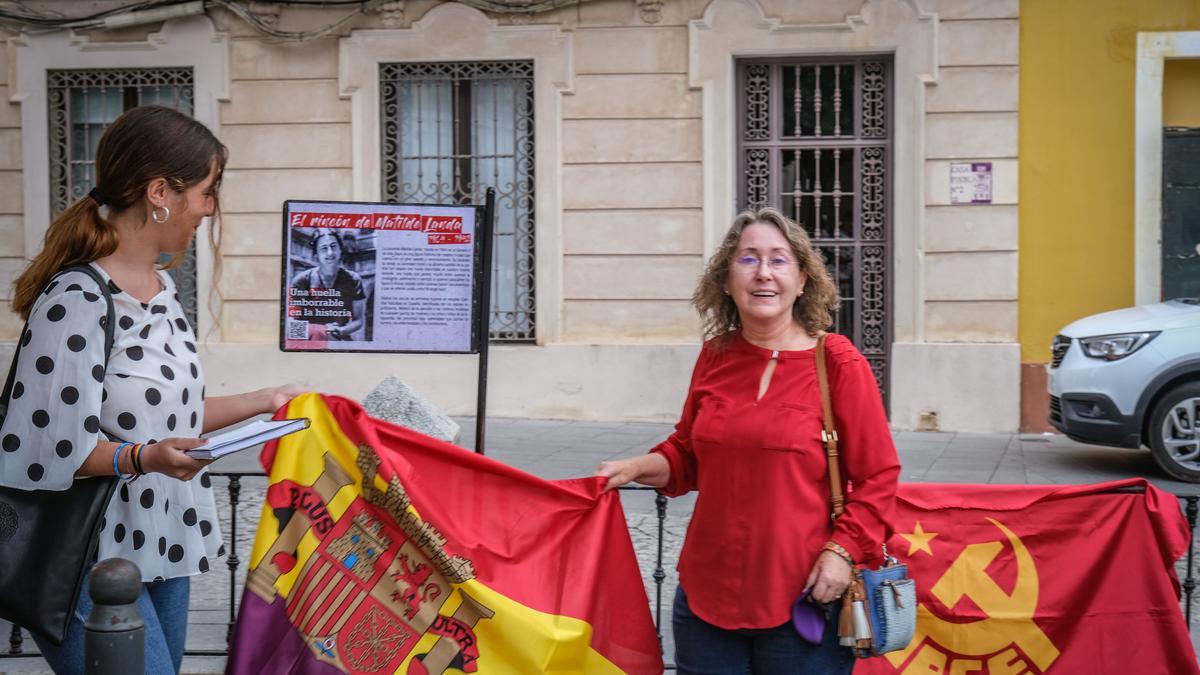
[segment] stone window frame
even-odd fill
[[[937,14],[923,12],[914,0],[865,3],[862,14],[848,16],[844,22],[820,24],[786,24],[768,16],[757,0],[712,0],[701,18],[689,22],[689,87],[703,91],[704,185],[704,255],[711,255],[731,221],[737,201],[736,114],[734,108],[736,80],[734,63],[736,58],[827,56],[889,53],[893,55],[893,179],[892,282],[893,340],[897,342],[924,342],[924,283],[920,256],[925,200],[924,124],[926,87],[938,81]]]
[[[1137,52],[1135,94],[1135,265],[1134,287],[1135,305],[1160,303],[1162,290],[1162,167],[1163,145],[1163,93],[1164,61],[1168,59],[1200,59],[1200,31],[1179,31],[1175,32],[1139,32],[1137,38]]]
[[[97,90],[120,94],[120,107],[109,103],[104,104],[104,111],[114,119],[132,106],[154,104],[165,105],[190,115],[193,109],[194,75],[191,67],[148,67],[132,69],[87,69],[53,70],[48,72],[49,112],[51,217],[56,217],[84,194],[81,185],[74,183],[74,164],[90,164],[91,185],[94,185],[94,147],[79,148],[74,140],[75,127],[85,124],[76,115],[87,111],[74,108],[75,94],[81,95],[86,109],[89,96]],[[185,314],[197,332],[202,330],[197,320],[196,258],[197,242],[195,237],[177,265],[169,269]],[[143,93],[152,90],[160,93],[165,88],[171,93],[169,102],[153,100],[143,102]],[[96,137],[86,130],[84,143],[90,146]],[[162,255],[159,261],[165,264],[174,256]],[[105,120],[105,127],[113,120]]]
[[[381,141],[383,173],[381,189],[386,201],[403,203],[432,200],[447,203],[482,203],[484,186],[494,188],[496,205],[489,328],[491,342],[528,343],[536,342],[536,232],[533,165],[536,147],[533,85],[534,63],[523,60],[495,61],[413,62],[381,64],[383,135]],[[505,110],[512,119],[493,118],[491,126],[475,117],[476,97],[486,102],[489,83],[493,88],[492,105],[498,105],[495,93],[511,86],[512,105]],[[422,91],[436,99],[439,92],[448,92],[447,105],[438,104],[432,118],[425,116],[432,111],[421,107]],[[405,167],[445,176],[448,180],[430,182],[428,173],[419,185]],[[404,146],[405,129],[421,139],[413,146]],[[487,145],[488,128],[494,140],[507,139],[501,145],[511,151]],[[496,173],[488,180],[484,167],[490,164]],[[501,164],[514,173],[501,178]],[[449,138],[441,138],[442,130],[447,130]]]
[[[193,70],[194,118],[219,135],[219,101],[229,101],[230,77],[229,64],[230,42],[228,34],[218,31],[208,16],[194,16],[166,21],[158,32],[150,33],[142,41],[92,42],[88,36],[68,31],[19,35],[8,40],[10,100],[21,104],[24,257],[31,260],[40,251],[51,216],[47,82],[47,70],[127,69],[186,67]],[[214,257],[205,236],[198,237],[196,249],[197,321],[201,326],[216,327],[212,302],[218,296],[213,288]],[[198,337],[202,341],[220,332],[204,329]]]
[[[561,336],[563,263],[561,225],[561,94],[573,92],[572,42],[570,34],[550,25],[502,25],[478,10],[454,2],[436,5],[408,29],[360,29],[339,40],[339,86],[341,97],[351,99],[352,200],[359,201],[381,201],[382,170],[379,149],[383,143],[380,112],[379,67],[381,63],[526,60],[534,61],[535,176],[535,287],[536,345],[556,342]]]

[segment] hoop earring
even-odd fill
[[[170,216],[169,208],[164,205],[162,206],[153,208],[150,215],[154,222],[161,224],[166,223]],[[161,220],[158,215],[158,210],[160,207],[164,211]]]

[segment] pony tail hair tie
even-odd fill
[[[104,195],[100,192],[98,188],[94,187],[89,191],[88,196],[96,202],[98,206],[103,206],[108,202]]]

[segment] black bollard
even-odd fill
[[[126,675],[144,672],[144,622],[135,604],[142,590],[140,570],[133,562],[120,558],[110,558],[95,564],[89,576],[89,590],[94,606],[85,623],[85,672],[89,675]]]

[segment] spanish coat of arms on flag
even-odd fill
[[[336,397],[307,394],[293,400],[280,416],[310,418],[311,428],[268,445],[262,455],[269,482],[227,666],[231,674],[399,673],[406,675],[439,675],[452,672],[525,675],[532,673],[661,673],[664,667],[649,607],[617,493],[601,494],[598,479],[545,481],[430,437],[368,417],[356,403]]]

